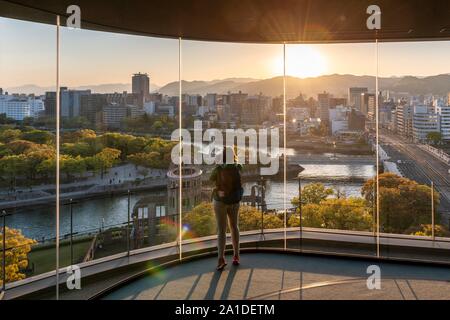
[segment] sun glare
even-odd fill
[[[320,51],[308,45],[291,45],[286,47],[286,73],[287,75],[301,78],[314,77],[326,74],[327,70],[327,61]],[[276,66],[278,70],[282,70],[283,62],[283,57],[277,59]]]

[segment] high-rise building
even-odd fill
[[[149,98],[150,92],[150,79],[148,75],[149,74],[147,74],[138,73],[133,75],[132,80],[132,93],[140,95],[140,100],[137,104],[141,107],[143,107],[144,102]]]
[[[376,119],[376,98],[375,94],[373,94],[368,96],[367,109],[367,118],[371,121],[375,122],[376,121],[375,117]]]
[[[359,108],[354,108],[361,112],[365,115],[367,116],[369,112],[369,109],[374,110],[375,110],[375,94],[365,92],[367,93],[362,93],[360,96],[360,103]]]
[[[248,97],[248,94],[247,94],[240,91],[237,93],[230,93],[229,96],[229,102],[231,110],[231,113],[235,114],[239,116],[241,115],[241,112],[245,101]]]
[[[193,106],[198,107],[202,105],[202,96],[200,95],[190,95],[189,100],[189,105]]]
[[[331,94],[324,92],[318,94],[319,118],[320,116],[321,121],[329,121],[330,119],[329,115],[330,103]]]
[[[205,105],[211,109],[209,110],[215,110],[217,103],[217,94],[213,93],[208,93],[205,97]]]
[[[348,105],[355,108],[357,110],[362,111],[361,108],[361,95],[368,92],[368,88],[360,87],[350,87],[348,91]]]
[[[219,121],[226,122],[227,124],[230,120],[230,106],[228,105],[217,105],[217,112]]]
[[[25,96],[27,95],[10,95],[6,94],[4,95],[0,95],[0,114],[5,114],[9,118],[20,121],[27,117],[37,117],[44,109],[44,102],[39,98],[37,98],[33,95]]]
[[[436,106],[436,112],[438,115],[439,119],[440,131],[442,135],[442,139],[446,141],[450,141],[450,102],[446,105],[440,105]]]
[[[61,116],[67,118],[80,117],[81,101],[81,95],[87,95],[91,94],[91,90],[61,90]]]
[[[127,117],[127,106],[123,105],[118,105],[111,104],[103,106],[102,111],[102,121],[103,125],[107,128],[116,128],[114,129],[120,128],[121,125],[123,120]]]
[[[107,99],[107,95],[101,94],[91,94],[89,95],[82,95],[81,98],[80,112],[80,116],[84,117],[93,125],[97,127],[101,126],[103,120],[102,117],[102,110],[104,106],[108,104]]]
[[[402,135],[406,137],[412,137],[413,133],[413,129],[412,125],[413,119],[413,109],[411,105],[404,101],[401,101],[397,106],[396,110],[397,132]]]
[[[56,93],[55,91],[45,92],[45,116],[50,117],[56,117]],[[67,87],[60,87],[60,107],[61,109],[61,104],[62,92],[67,91]]]
[[[265,120],[269,110],[272,102],[271,98],[258,94],[260,95],[248,97],[244,103],[241,116],[241,120],[242,124],[249,125],[259,125]]]
[[[438,116],[435,112],[430,112],[428,106],[424,105],[415,105],[413,110],[413,136],[415,141],[420,142],[426,142],[428,133],[435,132],[439,132],[440,130],[439,125]]]

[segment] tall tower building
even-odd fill
[[[318,102],[320,118],[323,121],[329,121],[330,119],[329,113],[330,105],[330,101],[331,95],[328,93],[324,92],[318,94]]]
[[[359,111],[363,111],[361,109],[361,95],[368,92],[368,88],[358,87],[350,87],[348,93],[348,105],[352,107],[353,107]]]
[[[132,93],[141,95],[142,99],[142,105],[145,100],[149,98],[150,94],[150,79],[148,75],[149,74],[147,74],[138,73],[133,75],[132,80]]]

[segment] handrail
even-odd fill
[[[84,276],[89,276],[117,268],[127,266],[157,258],[163,258],[176,253],[177,243],[174,242],[132,250],[129,256],[124,252],[98,259],[78,264],[79,268],[86,271]],[[317,240],[321,240],[321,235],[329,236],[322,239],[340,242],[368,244],[375,244],[374,240],[373,233],[356,231],[350,232],[336,232],[336,230],[316,230],[312,228],[305,228],[303,231],[303,239]],[[450,250],[450,239],[447,239],[423,242],[424,237],[419,236],[391,237],[385,234],[380,235],[383,245],[406,247],[408,246],[408,241],[415,241],[410,247],[426,249],[431,247],[442,250]],[[34,286],[39,287],[41,290],[54,284],[55,271],[49,272],[7,284],[7,296],[9,290],[23,291],[22,295],[38,291],[31,288]],[[260,237],[260,230],[241,232],[241,244],[254,244],[257,248],[264,242],[281,240],[283,237],[283,229],[273,229],[265,231],[266,236],[262,241]],[[183,241],[183,252],[188,253],[198,251],[197,243],[202,243],[206,245],[201,249],[215,250],[216,244],[215,240],[217,236],[213,235]],[[401,258],[389,257],[390,260],[398,260],[413,263],[421,262],[435,264],[450,264],[450,261],[429,260],[409,258]],[[374,258],[369,254],[336,253],[325,251],[312,251],[307,251],[324,254],[335,254],[352,258],[356,257],[367,258]],[[288,228],[287,232],[288,240],[293,240],[298,239],[299,228]],[[66,268],[62,268],[58,271],[61,277],[60,283],[64,283],[65,279]],[[388,257],[380,257],[384,260]],[[39,286],[39,282],[44,282],[40,285]]]

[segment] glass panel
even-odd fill
[[[449,102],[450,80],[447,54],[450,48],[450,41],[432,42],[380,43],[380,91],[379,123],[381,151],[380,156],[383,172],[380,176],[380,189],[379,194],[381,230],[388,238],[387,245],[383,246],[382,255],[388,256],[449,261],[447,248],[450,235],[449,229],[450,195],[449,163],[450,145],[450,111]],[[398,243],[400,235],[405,239],[416,239],[415,248],[406,248]],[[429,243],[434,239],[435,243]]]
[[[374,119],[376,72],[375,47],[374,43],[354,44],[345,44],[303,45],[297,44],[287,45],[286,51],[287,95],[288,168],[287,195],[293,209],[289,214],[288,223],[290,236],[289,248],[329,252],[374,255],[374,208],[364,196],[364,189],[373,184],[373,179],[376,174],[376,165]],[[352,244],[353,239],[359,240]]]
[[[61,148],[61,254],[63,259],[65,250],[72,253],[73,263],[92,260],[147,247],[176,241],[176,221],[170,221],[167,214],[169,187],[167,176],[172,146],[170,135],[178,125],[174,117],[176,102],[172,96],[161,94],[160,87],[178,80],[178,41],[172,40],[63,28],[62,32],[61,67],[61,107],[62,125]],[[65,265],[71,263],[69,259],[60,262]],[[70,251],[71,235],[73,247]]]
[[[5,246],[6,282],[23,280],[55,269],[55,161],[56,157],[55,146],[55,85],[56,31],[54,26],[0,18],[0,38],[9,45],[1,45],[0,56],[2,87],[0,93],[0,205],[5,216],[6,236]],[[0,228],[0,246],[3,250],[3,228]],[[0,251],[0,265],[3,265],[3,255]],[[1,272],[0,283],[4,280]]]
[[[182,98],[183,128],[190,139],[190,144],[186,143],[186,152],[189,156],[184,160],[185,168],[192,171],[183,175],[183,224],[186,240],[217,234],[217,223],[214,211],[214,202],[220,216],[226,219],[224,202],[239,198],[239,189],[234,178],[236,167],[233,163],[233,152],[237,157],[238,169],[241,174],[243,195],[238,214],[241,234],[241,246],[248,246],[248,243],[265,239],[263,232],[276,231],[276,245],[282,247],[284,238],[283,227],[283,167],[279,149],[282,145],[283,123],[282,111],[283,77],[283,45],[216,43],[189,41],[182,41],[182,71],[183,87]],[[225,145],[229,154],[225,158],[227,165],[223,166],[223,151]],[[211,240],[208,245],[216,245],[216,240]],[[232,231],[228,225],[227,233]],[[216,202],[212,198],[221,200]]]

